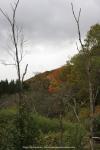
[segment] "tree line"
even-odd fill
[[[0,96],[7,94],[14,94],[19,92],[19,82],[17,79],[16,81],[12,80],[9,82],[8,82],[7,78],[6,80],[1,80],[0,83]],[[28,87],[24,82],[23,88],[24,86],[24,89],[28,89]]]

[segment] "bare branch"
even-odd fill
[[[79,53],[81,51],[79,50],[77,42],[76,41],[76,46]]]
[[[10,2],[10,5],[12,9],[13,12],[14,10],[14,8],[12,4]]]
[[[91,150],[94,150],[94,142],[92,136],[93,138],[94,132],[94,125],[95,117],[94,119],[95,107],[95,100],[98,94],[98,90],[96,91],[96,95],[93,94],[93,84],[91,78],[91,57],[90,52],[88,48],[89,47],[88,45],[87,49],[85,48],[82,42],[81,34],[80,29],[79,19],[80,21],[81,8],[79,11],[78,19],[76,16],[74,10],[72,2],[71,4],[72,8],[72,12],[76,23],[77,24],[78,34],[79,40],[82,50],[85,55],[87,59],[86,72],[87,70],[88,84],[89,95],[90,105],[90,134],[91,132],[90,144]]]
[[[13,51],[7,50],[9,51],[7,51],[10,56],[11,56],[14,61],[15,61],[15,56]]]
[[[17,0],[16,4],[15,2],[15,7],[13,9],[13,21],[15,21],[15,17],[17,6],[18,8],[19,0]]]
[[[81,12],[81,7],[79,11],[78,21],[79,23]]]
[[[99,88],[97,88],[94,98],[94,102],[95,102],[99,92]]]
[[[25,70],[22,77],[22,83],[23,83],[25,76],[27,72],[28,64],[27,64],[25,68]]]
[[[69,103],[67,104],[71,107],[69,108],[72,108],[73,111],[76,117],[76,118],[78,121],[79,123],[80,120],[76,111],[75,106],[73,106]]]
[[[9,17],[6,12],[4,12],[0,7],[0,10],[4,17],[7,19],[11,26],[12,26],[12,22],[10,18]]]
[[[16,64],[10,63],[12,64],[8,63],[2,62],[0,63],[6,66],[16,66]]]
[[[22,61],[23,55],[23,50],[24,38],[23,32],[22,31],[20,42],[20,61]]]
[[[19,2],[19,0],[15,0],[17,1],[13,4],[15,5],[10,4],[12,9],[12,18],[10,18],[6,12],[5,12],[0,8],[1,13],[3,14],[6,19],[10,24],[11,30],[11,35],[12,33],[11,38],[11,40],[14,47],[15,51],[8,51],[9,55],[12,57],[15,62],[15,64],[13,64],[2,62],[2,64],[7,65],[16,65],[17,72],[18,76],[18,79],[21,83],[21,75],[20,71],[21,72],[20,68],[20,64],[23,58],[23,50],[24,38],[22,30],[22,28],[19,29],[16,23],[16,13]],[[27,71],[27,69],[28,65],[26,65],[25,71],[22,77],[22,80],[24,80],[24,77]]]
[[[74,98],[72,98],[73,104],[70,102],[70,100],[67,101],[66,106],[69,106],[73,111],[77,120],[78,120],[79,123],[80,121],[77,111],[77,106],[76,99]]]
[[[71,3],[72,11],[75,21],[78,22],[78,21],[75,14],[73,6],[73,3]]]
[[[82,42],[81,34],[80,30],[80,26],[79,22],[81,13],[81,7],[79,11],[78,17],[76,17],[76,15],[74,11],[73,3],[71,3],[72,11],[75,21],[77,25],[78,33],[80,43],[83,51],[84,51],[84,46]]]

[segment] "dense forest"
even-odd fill
[[[23,106],[21,110],[22,112],[21,128],[19,128],[18,111],[18,101],[15,101],[19,95],[19,82],[12,81],[8,83],[8,81],[1,81],[0,84],[0,138],[0,150],[22,150],[20,146],[22,143],[24,147],[25,146],[65,146],[74,147],[76,150],[89,149],[90,145],[89,146],[90,130],[89,128],[90,124],[91,114],[90,110],[89,87],[89,76],[92,86],[92,93],[94,112],[93,117],[94,121],[94,125],[93,130],[94,137],[99,137],[94,140],[95,146],[95,150],[97,150],[97,147],[100,146],[100,24],[95,24],[89,30],[84,41],[84,46],[85,54],[82,49],[74,56],[63,66],[57,69],[39,74],[32,78],[24,81],[24,86],[21,97],[23,100]],[[19,129],[23,129],[23,133],[21,137]],[[88,72],[87,71],[88,61],[90,66]],[[21,139],[23,143],[19,140]],[[4,102],[7,101],[7,103]]]
[[[14,94],[18,92],[19,90],[19,83],[18,79],[16,82],[13,80],[12,79],[9,83],[8,81],[7,78],[6,80],[3,81],[2,79],[0,82],[0,96],[8,94]],[[26,86],[24,82],[24,86],[23,84],[24,88],[25,89],[23,90],[28,89],[27,84]]]

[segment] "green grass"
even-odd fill
[[[13,108],[4,108],[0,110],[0,115],[3,115],[1,114],[5,115],[12,114],[16,114],[16,108],[15,107]]]

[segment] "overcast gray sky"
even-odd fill
[[[98,23],[100,23],[100,0],[20,0],[20,2],[17,11],[17,21],[18,25],[23,27],[24,37],[27,42],[25,46],[26,55],[23,60],[22,67],[22,71],[24,67],[27,62],[29,65],[28,69],[27,78],[33,76],[34,72],[45,72],[43,71],[54,69],[59,67],[65,64],[67,60],[77,52],[75,43],[76,43],[78,35],[77,34],[77,30],[75,22],[72,14],[71,7],[70,3],[73,2],[76,14],[78,14],[79,9],[81,6],[82,11],[81,15],[80,24],[82,37],[84,38],[91,25]],[[10,30],[9,25],[2,15],[1,13],[0,15],[0,60],[6,60],[6,62],[12,62],[10,57],[8,53],[7,52],[9,48],[9,34]],[[8,66],[4,66],[0,64],[0,80],[8,78],[9,80],[14,78],[15,80],[16,76],[16,71],[14,67]],[[11,16],[12,11],[11,9],[11,5],[9,4],[16,2],[16,0],[0,0],[0,7],[4,10]]]

